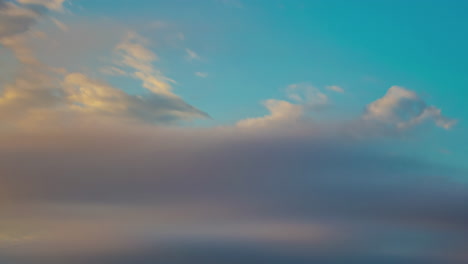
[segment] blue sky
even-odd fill
[[[190,102],[211,115],[214,119],[199,123],[208,126],[230,124],[251,115],[262,115],[268,113],[259,102],[268,98],[284,98],[284,90],[289,84],[306,82],[321,88],[331,85],[338,85],[346,90],[345,94],[330,95],[333,107],[319,114],[330,118],[352,118],[362,113],[366,104],[382,96],[391,85],[399,85],[415,91],[423,97],[429,104],[439,106],[445,115],[461,120],[449,133],[427,129],[424,134],[432,134],[421,142],[414,142],[411,148],[416,148],[434,159],[464,165],[463,148],[468,143],[464,131],[466,127],[463,121],[468,113],[463,101],[467,94],[465,87],[468,82],[464,69],[468,54],[465,50],[467,43],[467,19],[464,14],[467,3],[434,1],[417,2],[399,1],[290,1],[202,1],[188,3],[184,1],[140,1],[137,5],[132,1],[77,1],[70,9],[90,19],[100,19],[106,17],[113,21],[134,27],[159,46],[161,31],[147,29],[150,22],[170,25],[170,31],[183,33],[184,37],[183,43],[172,44],[176,47],[164,47],[169,52],[160,54],[161,58],[160,64],[178,83],[176,91]],[[180,53],[187,47],[197,52],[203,59],[186,62]],[[440,149],[452,152],[450,159],[439,154]],[[208,73],[208,78],[197,78],[193,72]],[[434,143],[433,137],[439,138]]]
[[[468,262],[467,233],[468,167],[466,163],[468,109],[466,105],[468,78],[465,72],[468,61],[468,1],[340,0],[137,0],[0,0],[0,209],[0,262],[19,264],[150,263],[325,263],[438,263],[459,264]]]

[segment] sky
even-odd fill
[[[468,109],[465,104],[467,93],[468,32],[467,1],[341,0],[137,0],[0,0],[0,262],[19,264],[118,264],[267,263],[384,264],[428,263],[460,264],[468,262],[468,169],[466,158]]]

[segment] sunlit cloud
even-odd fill
[[[383,97],[373,102],[367,106],[366,111],[363,117],[366,120],[375,120],[380,122],[397,126],[399,128],[408,128],[422,123],[427,120],[433,121],[436,125],[445,129],[449,129],[455,125],[457,121],[446,117],[441,114],[441,110],[434,106],[429,106],[414,92],[398,86],[392,86]]]
[[[304,112],[303,106],[290,103],[290,102],[279,100],[270,99],[264,102],[264,106],[269,110],[270,114],[262,117],[245,119],[238,122],[236,126],[243,127],[265,127],[271,125],[285,125],[293,123],[298,121],[303,116]]]
[[[63,11],[63,5],[65,2],[65,0],[17,0],[19,3],[29,5],[27,4],[34,5],[41,5],[49,9],[56,11]]]

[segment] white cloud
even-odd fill
[[[326,88],[331,91],[333,91],[339,93],[344,93],[344,89],[342,87],[335,85],[331,85],[333,86],[327,86]]]
[[[432,120],[436,125],[445,129],[449,129],[456,124],[456,120],[450,119],[441,115],[441,110],[434,106],[429,106],[414,92],[398,86],[392,86],[383,97],[375,101],[368,105],[363,116],[363,120],[373,120],[388,124],[394,125],[399,128],[409,128],[428,120]]]

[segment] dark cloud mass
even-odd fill
[[[161,261],[165,263],[311,263],[464,263],[468,217],[466,206],[468,186],[449,179],[463,174],[459,171],[377,151],[370,142],[354,139],[342,133],[329,133],[311,128],[305,131],[288,130],[278,133],[237,129],[172,129],[154,128],[142,129],[102,128],[94,127],[92,132],[85,129],[30,135],[4,135],[0,153],[2,186],[8,186],[5,200],[5,225],[20,226],[36,221],[32,227],[18,229],[34,229],[13,247],[2,247],[3,255],[21,263],[36,263],[38,257],[51,260],[42,263],[150,263]],[[27,216],[30,220],[12,222],[19,216]],[[43,231],[34,238],[35,228]]]

